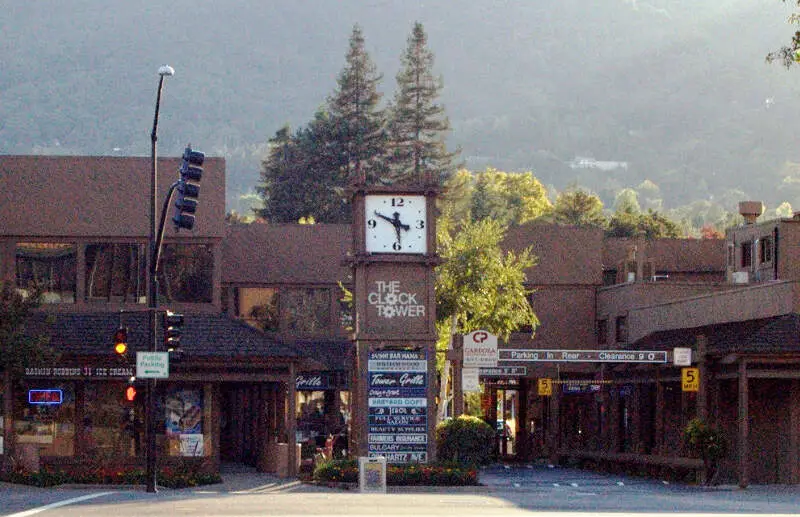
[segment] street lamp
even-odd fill
[[[157,131],[160,103],[163,88],[164,78],[174,75],[174,69],[167,65],[163,65],[158,70],[159,80],[151,138],[151,185],[150,208],[150,227],[148,244],[149,278],[147,294],[149,325],[149,351],[156,352],[157,316],[156,312],[158,305],[157,262],[156,237],[156,207],[158,178],[157,173]],[[149,378],[147,382],[145,409],[147,453],[146,458],[146,491],[154,494],[157,490],[156,454],[157,455],[154,399],[155,385],[155,379]]]

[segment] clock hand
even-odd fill
[[[374,214],[379,217],[385,220],[394,225],[395,225],[395,221],[393,219],[386,216],[376,211],[374,211]]]
[[[396,229],[402,228],[402,229],[407,231],[410,229],[409,225],[401,223],[399,216],[399,212],[394,212],[393,214],[393,218],[391,221],[393,225],[394,225]]]

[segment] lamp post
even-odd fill
[[[159,80],[151,138],[151,185],[150,208],[150,227],[148,243],[149,254],[148,255],[149,277],[147,294],[149,325],[149,351],[156,352],[157,334],[158,283],[156,277],[157,269],[156,228],[157,222],[156,209],[158,181],[157,168],[157,131],[160,103],[165,77],[174,75],[174,69],[166,64],[158,69]],[[157,474],[156,470],[157,460],[155,413],[155,379],[149,378],[147,382],[145,407],[146,433],[146,491],[154,494],[157,490]]]

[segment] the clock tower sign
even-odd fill
[[[436,333],[435,318],[434,268],[439,261],[435,253],[435,203],[438,190],[436,185],[424,186],[355,186],[353,192],[353,258],[355,313],[355,356],[352,389],[353,421],[351,427],[351,451],[360,456],[384,456],[389,463],[430,462],[434,457]]]

